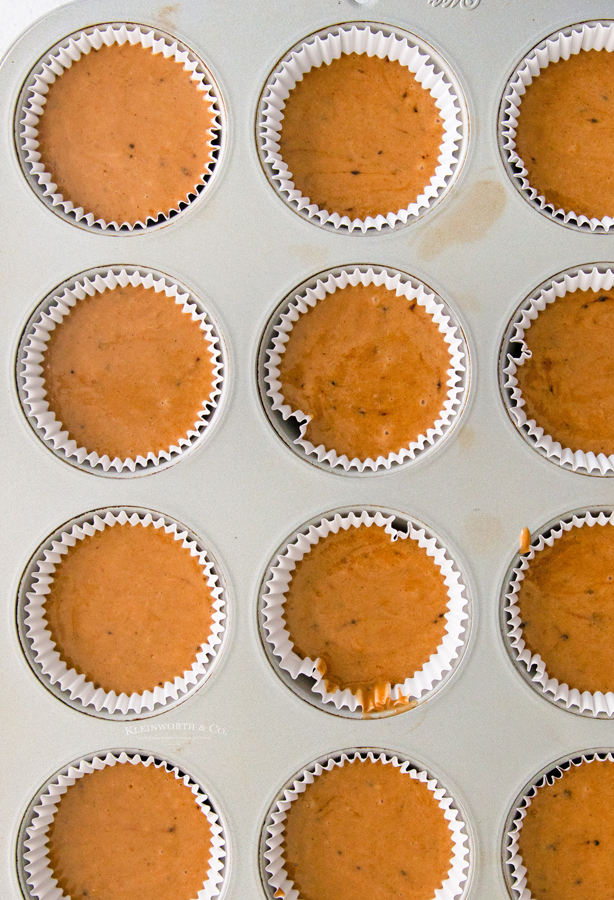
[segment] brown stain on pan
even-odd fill
[[[506,204],[505,188],[500,182],[490,179],[482,179],[466,190],[462,199],[457,200],[448,213],[440,218],[438,224],[430,227],[418,245],[418,251],[424,259],[431,259],[453,244],[472,243],[484,237],[502,214]]]
[[[180,3],[171,3],[162,6],[154,17],[156,21],[163,30],[171,31],[177,27],[177,19],[180,9]]]

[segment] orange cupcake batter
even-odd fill
[[[213,366],[208,342],[199,324],[176,303],[175,299],[153,289],[129,285],[78,300],[75,306],[50,335],[42,364],[46,395],[50,409],[78,446],[114,458],[127,459],[167,450],[193,429],[204,402],[210,398],[213,382]]]
[[[418,303],[381,286],[359,284],[329,294],[295,322],[279,364],[282,395],[291,408],[313,416],[304,434],[317,448],[320,444],[350,458],[375,458],[397,452],[432,427],[439,417],[447,397],[448,370],[451,362],[448,346],[433,319]]]
[[[284,619],[296,652],[301,658],[320,659],[329,688],[348,688],[359,697],[364,713],[390,704],[390,687],[403,682],[421,668],[436,650],[445,633],[448,597],[441,571],[412,538],[393,540],[383,527],[362,525],[330,534],[321,540],[296,564],[284,601]]]
[[[448,876],[453,849],[450,831],[442,810],[427,787],[392,765],[367,761],[354,761],[320,774],[290,806],[286,815],[283,850],[286,872],[304,900],[389,900],[392,896],[406,900],[431,900]]]
[[[294,87],[285,103],[279,143],[281,157],[290,170],[295,187],[321,209],[360,219],[405,209],[421,195],[436,171],[444,132],[441,117],[434,98],[416,80],[414,74],[398,62],[364,54],[351,53],[312,69]]]
[[[531,803],[519,834],[519,851],[527,871],[527,885],[533,898],[541,900],[593,900],[609,896],[614,875],[614,766],[611,762],[597,760],[571,769],[552,785],[539,788]]]
[[[523,636],[530,651],[539,654],[544,661],[548,675],[581,691],[614,691],[614,530],[611,525],[597,525],[573,528],[536,555],[524,574],[517,600],[523,625]]]
[[[555,207],[592,217],[614,216],[614,170],[612,148],[612,134],[614,130],[614,54],[606,51],[589,50],[573,55],[568,59],[549,64],[533,81],[522,98],[516,136],[516,151],[527,170],[529,183]]]
[[[528,419],[532,419],[565,448],[609,455],[614,453],[614,365],[611,336],[614,332],[614,291],[577,291],[565,295],[546,307],[525,332],[525,340],[532,356],[519,367],[516,376],[525,404],[524,410]]]
[[[57,650],[65,663],[106,691],[129,694],[154,689],[190,669],[202,644],[208,641],[212,620],[212,595],[202,568],[195,557],[168,533],[150,526],[116,524],[76,542],[57,565],[44,606],[46,620]]]
[[[198,89],[183,65],[141,46],[116,43],[85,54],[50,85],[43,113],[37,126],[41,162],[52,177],[64,199],[108,222],[134,223],[178,208],[178,203],[194,193],[212,157],[212,140],[215,114],[204,92]]]
[[[118,763],[82,777],[62,795],[49,831],[48,851],[51,869],[61,891],[72,900],[194,900],[207,878],[211,854],[211,830],[207,819],[189,789],[171,773],[149,766]]]

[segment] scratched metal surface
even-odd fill
[[[19,898],[15,861],[15,836],[31,797],[50,775],[78,756],[117,746],[148,750],[179,760],[211,793],[227,825],[231,845],[227,900],[262,899],[258,864],[259,833],[269,805],[285,781],[310,760],[340,748],[370,746],[402,752],[437,775],[467,813],[472,849],[471,900],[503,900],[507,895],[501,864],[501,839],[509,806],[524,784],[548,762],[585,748],[614,746],[614,722],[576,716],[541,699],[514,668],[499,632],[499,593],[522,526],[534,529],[563,512],[588,505],[614,505],[614,481],[567,472],[543,459],[525,443],[504,411],[497,383],[497,352],[510,315],[535,285],[571,266],[614,259],[614,235],[582,234],[547,220],[525,202],[509,181],[499,155],[495,126],[500,98],[512,68],[533,45],[560,26],[612,13],[609,0],[559,0],[555,5],[528,0],[483,0],[471,9],[417,0],[293,0],[218,1],[80,0],[35,23],[9,52],[0,70],[0,255],[2,298],[0,311],[3,516],[0,649],[3,713],[0,896]],[[260,166],[254,138],[255,111],[264,80],[279,58],[300,38],[329,24],[360,19],[392,23],[422,36],[445,57],[464,86],[470,114],[470,149],[459,179],[447,198],[420,221],[394,233],[361,237],[332,234],[299,218],[274,194]],[[15,599],[21,574],[37,545],[64,521],[92,509],[123,504],[160,510],[184,522],[208,543],[227,577],[232,616],[228,643],[214,675],[197,693],[173,710],[135,724],[97,719],[68,708],[42,686],[21,654],[15,621]],[[151,266],[173,275],[206,298],[227,340],[232,375],[222,419],[208,441],[184,461],[159,474],[125,480],[100,478],[65,465],[40,443],[21,414],[14,382],[14,358],[22,327],[45,294],[71,275],[94,266],[119,263]],[[325,268],[353,263],[382,264],[405,270],[435,288],[457,312],[468,339],[472,360],[472,391],[461,423],[444,445],[413,467],[372,478],[345,478],[321,470],[294,456],[275,434],[260,406],[255,371],[258,342],[270,313],[293,287]],[[230,143],[209,197],[167,228],[135,236],[92,235],[50,213],[25,183],[12,143],[13,106],[29,68],[47,48],[69,33],[95,23],[125,19],[170,31],[201,55],[217,79],[227,105]],[[424,705],[397,717],[358,722],[326,714],[302,701],[275,675],[260,644],[256,612],[258,587],[272,552],[302,523],[333,508],[360,505],[392,507],[427,522],[446,542],[467,574],[473,605],[473,623],[467,652],[452,679]]]

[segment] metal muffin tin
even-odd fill
[[[541,283],[572,267],[614,261],[614,235],[566,228],[542,215],[516,191],[502,161],[497,125],[501,99],[518,61],[553,31],[612,14],[607,0],[538,4],[535,0],[460,2],[429,0],[300,0],[264,0],[223,4],[205,0],[78,0],[38,21],[14,45],[0,66],[1,156],[2,375],[3,485],[1,684],[3,703],[1,897],[20,898],[16,849],[21,820],[42,784],[74,759],[120,746],[175,760],[211,791],[232,848],[223,896],[229,900],[263,900],[258,847],[267,812],[286,781],[312,761],[347,748],[379,747],[435,774],[467,818],[472,874],[466,893],[468,900],[504,900],[508,896],[501,851],[508,812],[523,786],[554,761],[596,747],[614,747],[614,721],[574,715],[539,696],[516,669],[506,649],[499,616],[499,596],[523,526],[532,531],[576,508],[614,506],[614,481],[564,470],[544,459],[521,437],[506,412],[499,385],[497,360],[513,312]],[[231,618],[225,647],[208,681],[178,707],[139,721],[115,722],[88,715],[61,702],[40,684],[22,653],[16,625],[16,596],[31,554],[63,523],[92,509],[120,506],[148,508],[172,517],[203,537],[225,575]],[[258,587],[276,547],[304,523],[336,507],[388,507],[426,523],[442,540],[465,574],[474,616],[468,644],[454,677],[427,701],[400,716],[358,720],[323,713],[292,693],[273,670],[261,644],[258,621]],[[284,296],[320,271],[350,264],[390,266],[425,282],[458,312],[472,361],[470,394],[457,426],[420,464],[363,479],[333,475],[297,457],[276,434],[261,406],[257,376],[258,347],[270,317]],[[169,274],[203,297],[226,342],[230,369],[225,402],[208,441],[167,470],[138,478],[103,478],[68,465],[44,448],[23,416],[14,379],[19,338],[33,310],[57,285],[85,270],[103,266],[145,266]],[[467,154],[457,181],[437,206],[409,226],[379,234],[338,234],[315,226],[284,205],[262,171],[256,133],[259,100],[269,74],[297,42],[323,28],[353,21],[377,22],[416,34],[445,59],[466,97],[469,123]],[[145,233],[109,234],[76,227],[47,208],[25,180],[14,143],[14,113],[23,84],[36,61],[64,37],[98,23],[130,21],[171,34],[205,60],[225,102],[227,145],[217,172],[200,199],[167,225]]]

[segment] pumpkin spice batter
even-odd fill
[[[207,819],[189,788],[170,771],[141,764],[119,763],[86,775],[67,788],[60,800],[49,830],[48,853],[52,871],[64,896],[74,900],[154,900],[194,900],[207,878],[211,853],[211,830]]]
[[[193,429],[205,402],[210,398],[213,382],[213,366],[207,337],[198,323],[176,303],[174,298],[150,288],[128,285],[78,300],[74,308],[50,334],[42,364],[46,400],[63,428],[80,447],[114,458],[127,459],[167,450]]]
[[[290,170],[295,187],[319,208],[355,219],[397,212],[413,203],[431,181],[437,167],[444,132],[440,113],[435,100],[408,69],[397,61],[351,52],[307,72],[292,90],[285,103],[279,143],[281,157]]]
[[[592,527],[574,527],[537,554],[524,574],[517,600],[523,625],[523,636],[530,651],[541,655],[549,676],[580,691],[605,692],[614,690],[614,548],[614,526],[596,524]]]
[[[409,300],[382,286],[360,284],[340,289],[328,295],[295,322],[279,364],[282,395],[291,408],[312,416],[304,436],[316,446],[322,445],[350,458],[373,459],[399,451],[433,427],[443,408],[447,395],[447,375],[451,362],[447,343],[432,318],[415,299]]]
[[[44,607],[44,613],[56,650],[65,663],[99,687],[117,694],[150,691],[190,669],[202,645],[208,641],[212,620],[212,596],[204,572],[197,559],[173,535],[152,526],[117,524],[78,541],[57,564]]]
[[[452,853],[451,834],[442,809],[424,783],[415,780],[391,764],[358,760],[323,772],[291,804],[286,815],[283,849],[286,873],[304,900],[389,900],[393,896],[405,900],[431,900],[448,875]]]
[[[517,370],[516,378],[526,404],[524,410],[528,419],[532,419],[565,448],[614,455],[614,360],[612,356],[611,336],[614,331],[614,290],[579,290],[565,294],[547,306],[525,332],[524,339],[532,355]]]
[[[551,785],[540,787],[532,800],[519,834],[519,852],[526,870],[527,886],[533,898],[541,900],[593,900],[610,895],[614,869],[614,765],[608,761],[595,760],[577,767],[573,766]]]
[[[43,113],[37,126],[41,161],[64,198],[107,222],[134,223],[168,213],[195,192],[211,160],[215,113],[205,92],[199,90],[182,64],[140,45],[127,43],[120,45],[116,43],[89,52],[67,69],[50,85]]]
[[[393,540],[383,527],[361,525],[332,533],[321,539],[296,565],[285,596],[284,620],[296,653],[301,657],[321,660],[321,671],[329,688],[349,689],[357,695],[365,713],[390,706],[390,687],[401,683],[421,669],[440,644],[445,634],[448,597],[441,571],[412,538]]]
[[[606,51],[584,50],[565,59],[549,63],[527,88],[521,104],[516,133],[516,151],[528,173],[527,178],[533,188],[555,207],[592,217],[614,216],[614,169],[612,159],[612,135],[614,128],[614,54]]]

